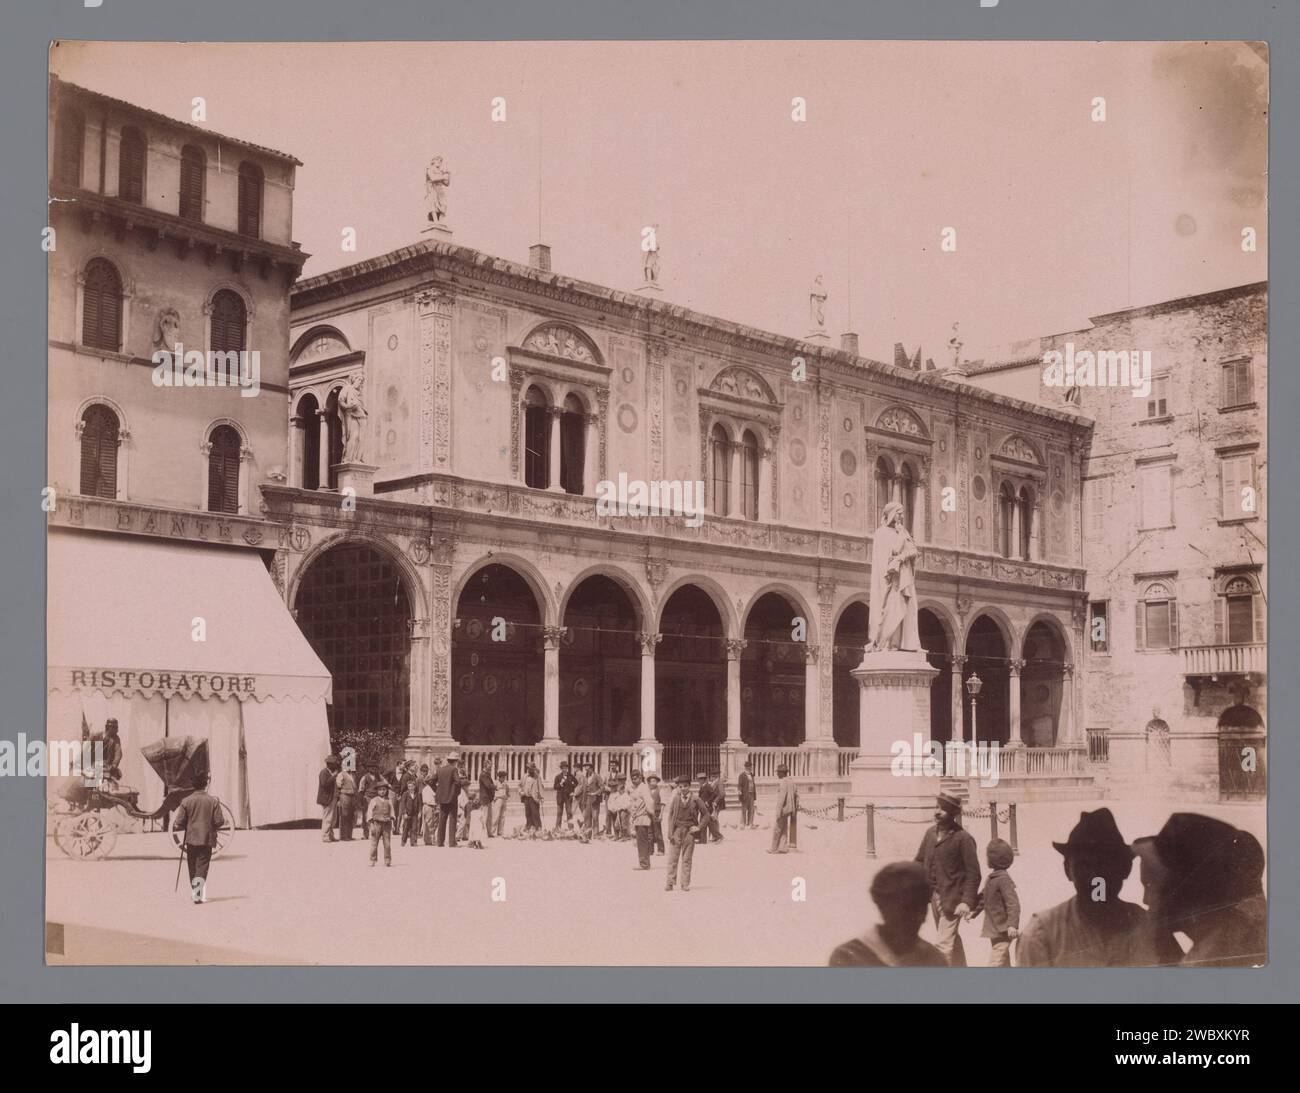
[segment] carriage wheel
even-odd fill
[[[115,844],[119,832],[111,820],[105,818],[98,812],[91,811],[61,821],[56,829],[55,841],[63,852],[73,858],[83,860],[99,859],[107,856]]]
[[[235,832],[235,822],[233,814],[229,807],[223,802],[219,802],[222,816],[224,823],[217,836],[217,843],[213,850],[213,857],[219,856],[229,845],[233,840]],[[171,829],[169,819],[169,833],[174,847],[179,851],[183,842],[184,832]]]

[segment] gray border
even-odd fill
[[[418,0],[284,0],[271,6],[264,0],[104,0],[101,8],[85,10],[77,0],[10,8],[0,40],[0,194],[0,328],[5,334],[3,397],[0,401],[0,560],[0,736],[12,740],[43,726],[44,538],[40,493],[44,480],[45,329],[46,283],[36,249],[44,223],[47,44],[53,38],[177,40],[700,39],[1247,39],[1271,42],[1271,102],[1282,108],[1270,131],[1271,339],[1273,346],[1300,345],[1296,274],[1300,226],[1296,45],[1300,40],[1300,7],[1291,0],[1140,0],[1028,0],[1002,0],[997,8],[980,9],[978,0],[748,0],[743,4],[704,0],[682,5],[640,0],[633,10],[616,10],[605,0],[484,0],[448,11]],[[486,969],[46,968],[43,963],[43,786],[36,780],[5,778],[0,797],[0,1001],[192,1001],[199,980],[204,1001],[312,1001],[333,998],[344,983],[352,1000],[681,1000],[684,988],[695,1000],[1108,1002],[1293,1001],[1300,997],[1299,917],[1294,847],[1300,825],[1300,795],[1285,790],[1300,771],[1300,746],[1285,711],[1295,710],[1299,681],[1287,654],[1300,646],[1300,608],[1296,575],[1276,563],[1271,569],[1271,667],[1270,828],[1271,962],[1254,971],[876,971],[868,975],[803,969]],[[1276,354],[1268,399],[1282,428],[1270,439],[1276,471],[1269,476],[1274,558],[1287,558],[1297,539],[1297,454],[1300,433],[1277,411],[1300,406],[1300,373],[1286,353]]]

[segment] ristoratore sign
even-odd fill
[[[58,673],[51,673],[50,686],[57,687],[61,684],[72,689],[136,692],[168,696],[225,697],[232,695],[248,698],[257,696],[257,681],[255,676],[224,673],[185,672],[158,670],[130,670],[85,667],[66,669]]]

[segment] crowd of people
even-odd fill
[[[554,795],[555,813],[551,827],[543,826],[543,784],[537,764],[530,762],[514,787],[506,771],[485,763],[476,779],[471,778],[459,753],[454,750],[428,764],[407,760],[384,772],[372,764],[361,774],[345,768],[340,756],[331,753],[320,773],[317,803],[322,807],[322,841],[352,841],[358,824],[370,842],[370,863],[376,865],[381,844],[386,865],[391,865],[391,839],[396,835],[402,845],[468,846],[483,850],[488,839],[506,837],[506,813],[513,794],[519,797],[525,822],[510,834],[520,838],[635,841],[640,867],[649,870],[652,854],[668,856],[670,890],[680,871],[683,890],[688,890],[694,844],[723,841],[719,816],[727,807],[727,789],[719,771],[677,776],[666,801],[659,775],[635,769],[599,774],[591,761],[576,769],[563,760],[550,786]],[[787,822],[797,804],[797,792],[785,766],[778,769],[782,789],[771,852],[782,852],[788,839]],[[749,761],[738,780],[742,827],[754,827],[756,786]]]
[[[985,848],[989,873],[983,888],[975,840],[962,826],[962,801],[948,794],[940,794],[933,820],[913,861],[888,863],[877,872],[869,889],[882,921],[832,952],[831,966],[966,966],[960,927],[983,915],[982,936],[991,942],[990,966],[1012,966],[1029,967],[1138,967],[1157,966],[1248,967],[1266,961],[1266,904],[1263,886],[1264,851],[1256,837],[1219,819],[1193,813],[1174,813],[1157,834],[1126,843],[1109,808],[1084,813],[1064,842],[1053,842],[1074,895],[1031,916],[1023,927],[1017,888],[1010,874],[1015,855],[1010,844],[994,837]],[[1145,907],[1118,897],[1137,862]],[[933,945],[918,936],[927,914],[932,915],[938,938]],[[1181,934],[1191,943],[1185,952],[1176,935]]]

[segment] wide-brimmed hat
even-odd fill
[[[954,815],[960,814],[962,810],[962,801],[957,797],[948,793],[941,793],[936,796],[937,807],[947,813]]]
[[[1090,812],[1082,812],[1079,821],[1071,831],[1065,844],[1053,841],[1052,846],[1064,856],[1074,852],[1098,852],[1132,856],[1132,847],[1124,841],[1111,811],[1107,807]]]
[[[1214,897],[1223,901],[1236,901],[1255,894],[1260,890],[1264,869],[1263,848],[1254,836],[1219,819],[1192,813],[1173,813],[1157,835],[1137,840],[1133,851],[1145,859],[1154,854],[1160,864],[1180,885],[1193,879],[1198,889],[1212,889]]]

